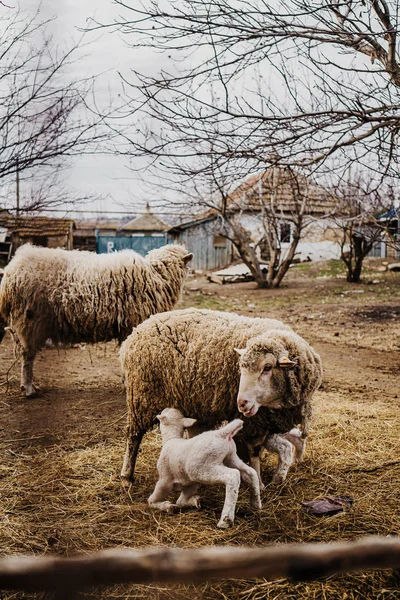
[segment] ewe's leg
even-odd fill
[[[293,445],[282,435],[276,434],[269,437],[266,441],[266,448],[272,452],[278,454],[278,467],[272,479],[272,483],[280,483],[285,480],[289,469],[293,462]]]
[[[147,432],[144,430],[135,431],[132,427],[128,426],[127,429],[127,438],[126,449],[125,453],[124,460],[121,472],[121,477],[133,482],[134,480],[134,473],[137,456],[138,452],[143,436]]]
[[[242,479],[245,484],[249,486],[250,490],[250,503],[252,507],[257,509],[261,509],[260,489],[258,476],[256,471],[252,468],[247,465],[234,453],[225,459],[225,464],[229,467],[238,469],[240,473]]]
[[[194,483],[189,485],[182,487],[181,493],[176,503],[177,506],[182,507],[191,507],[200,508],[200,499],[196,492],[198,488],[198,483]]]
[[[148,499],[148,503],[151,507],[163,511],[170,512],[177,506],[172,503],[166,500],[173,487],[173,482],[169,480],[163,479],[159,479],[156,485],[153,493]]]
[[[255,448],[251,448],[249,449],[250,453],[250,465],[256,472],[258,478],[260,491],[264,491],[265,487],[262,481],[261,472],[261,462],[260,460],[261,450],[258,446]]]
[[[215,484],[219,483],[224,484],[226,489],[224,506],[222,511],[220,520],[217,527],[222,528],[227,528],[233,525],[236,505],[240,483],[240,474],[238,470],[229,468],[222,465],[220,466],[214,466],[206,469],[204,479],[201,483],[211,484]]]
[[[195,423],[195,424],[188,428],[187,430],[187,434],[189,439],[194,437],[208,430],[210,428],[205,425],[197,423]]]
[[[35,356],[35,352],[31,350],[25,350],[25,348],[22,352],[21,380],[21,390],[25,392],[26,397],[30,397],[35,395],[35,391],[33,389],[33,367]]]

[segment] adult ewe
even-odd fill
[[[237,396],[240,388],[239,408],[247,417],[241,435],[253,467],[259,472],[259,457],[264,445],[277,452],[268,442],[274,440],[273,435],[287,432],[300,423],[303,440],[308,436],[312,394],[320,386],[322,371],[320,357],[304,340],[279,320],[243,317],[236,314],[206,310],[186,309],[155,315],[136,328],[121,347],[121,356],[126,385],[128,412],[127,445],[121,476],[133,480],[136,457],[143,436],[153,425],[157,414],[164,408],[173,407],[194,418],[207,430],[226,420],[232,420],[237,414]],[[234,349],[245,347],[240,358],[241,371],[238,367],[238,356]]]
[[[155,313],[172,309],[179,298],[188,263],[193,256],[184,247],[177,245],[168,245],[152,251],[144,258],[135,252],[126,250],[116,253],[97,255],[89,252],[42,248],[25,245],[17,250],[15,256],[6,268],[0,290],[0,313],[20,341],[22,349],[21,387],[27,396],[33,395],[33,365],[36,354],[49,338],[55,343],[67,343],[108,341],[116,338],[121,342],[129,335],[134,327]]]

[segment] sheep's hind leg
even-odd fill
[[[178,505],[172,503],[166,499],[173,488],[173,483],[169,481],[160,479],[157,483],[154,490],[153,494],[148,498],[148,503],[151,508],[157,509],[161,511],[168,512],[174,512]]]
[[[250,503],[252,508],[259,509],[262,507],[261,503],[259,479],[256,470],[246,465],[235,453],[226,458],[225,464],[229,467],[238,469],[242,480],[250,489]]]
[[[198,484],[194,483],[186,486],[182,487],[181,493],[176,503],[176,505],[183,508],[186,507],[191,507],[200,508],[200,498],[197,494]]]
[[[137,432],[132,431],[129,426],[127,429],[127,438],[126,449],[122,468],[120,476],[125,479],[132,482],[134,481],[134,473],[138,451],[143,437],[146,432],[145,430],[140,430]]]
[[[36,395],[33,385],[33,366],[35,357],[35,353],[32,351],[23,350],[22,354],[21,377],[21,391],[25,392],[25,397],[32,397]]]
[[[215,467],[208,469],[205,477],[203,483],[210,484],[210,483],[215,484],[220,483],[225,485],[225,500],[220,520],[217,525],[218,528],[228,528],[232,526],[234,522],[235,510],[240,484],[240,474],[238,470],[223,466],[215,466]]]

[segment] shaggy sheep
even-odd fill
[[[2,339],[5,320],[19,340],[22,350],[21,388],[25,390],[26,396],[33,396],[33,364],[36,355],[49,338],[55,343],[97,342],[117,339],[121,342],[131,333],[132,329],[152,314],[172,309],[179,298],[188,263],[193,256],[180,245],[168,245],[152,251],[144,258],[135,252],[127,250],[116,253],[97,255],[90,252],[43,248],[25,245],[17,250],[15,256],[6,268],[0,288],[0,313],[3,319]]]
[[[136,328],[121,347],[121,357],[127,392],[128,418],[126,451],[121,476],[133,480],[136,457],[143,436],[153,425],[156,414],[166,407],[172,406],[193,417],[205,428],[210,429],[225,420],[232,420],[237,414],[237,398],[239,387],[247,402],[241,410],[246,414],[243,430],[237,438],[238,445],[246,450],[252,466],[259,472],[259,455],[271,435],[288,432],[296,425],[301,424],[303,442],[308,435],[312,395],[320,384],[322,371],[320,357],[304,340],[281,322],[273,319],[250,318],[228,313],[206,310],[186,309],[155,315]],[[240,359],[241,375],[238,368],[238,357],[234,349],[248,344]],[[250,407],[250,392],[256,394],[257,403]],[[256,388],[250,376],[252,372],[260,387]],[[244,386],[243,381],[250,385]]]
[[[198,484],[224,484],[226,489],[225,501],[218,527],[227,528],[233,524],[238,493],[241,479],[250,486],[251,507],[261,509],[260,490],[256,472],[239,459],[233,437],[243,426],[243,422],[238,419],[217,430],[208,431],[189,439],[183,439],[184,429],[192,427],[197,420],[185,418],[179,410],[172,408],[165,408],[157,418],[160,422],[163,447],[157,464],[159,479],[152,494],[148,500],[149,506],[164,511],[169,511],[176,507],[199,507]],[[181,493],[175,505],[166,500],[173,489],[179,489]]]

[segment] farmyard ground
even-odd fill
[[[118,360],[118,347],[113,343],[59,350],[46,348],[37,360],[36,377],[42,388],[42,397],[25,401],[19,393],[19,366],[13,357],[11,340],[7,336],[1,346],[0,429],[0,555],[19,553],[73,554],[113,547],[161,545],[191,547],[214,544],[261,545],[277,543],[346,540],[368,535],[400,535],[400,454],[400,274],[375,271],[379,261],[369,261],[362,285],[346,284],[340,263],[311,264],[295,266],[280,290],[257,290],[252,283],[218,286],[197,275],[188,278],[179,308],[192,306],[234,311],[251,316],[271,316],[286,321],[322,354],[325,373],[323,386],[315,396],[315,418],[305,462],[290,471],[287,482],[279,487],[266,486],[261,515],[250,512],[247,491],[240,495],[235,526],[226,532],[215,528],[223,500],[223,490],[204,489],[202,511],[190,511],[171,516],[150,511],[146,502],[156,479],[156,463],[161,440],[157,430],[147,436],[139,457],[136,484],[127,489],[120,484],[119,475],[124,449],[125,401]],[[106,598],[226,598],[242,600],[264,598],[391,599],[400,598],[398,573],[385,571],[330,578],[322,582],[295,584],[286,581],[268,582],[263,580],[219,581],[197,586],[123,586],[87,592],[87,596]],[[352,511],[321,520],[301,512],[300,502],[326,494],[351,494],[355,500]],[[275,458],[266,456],[263,462],[266,483],[269,479]],[[24,596],[9,592],[1,597],[7,600]]]

